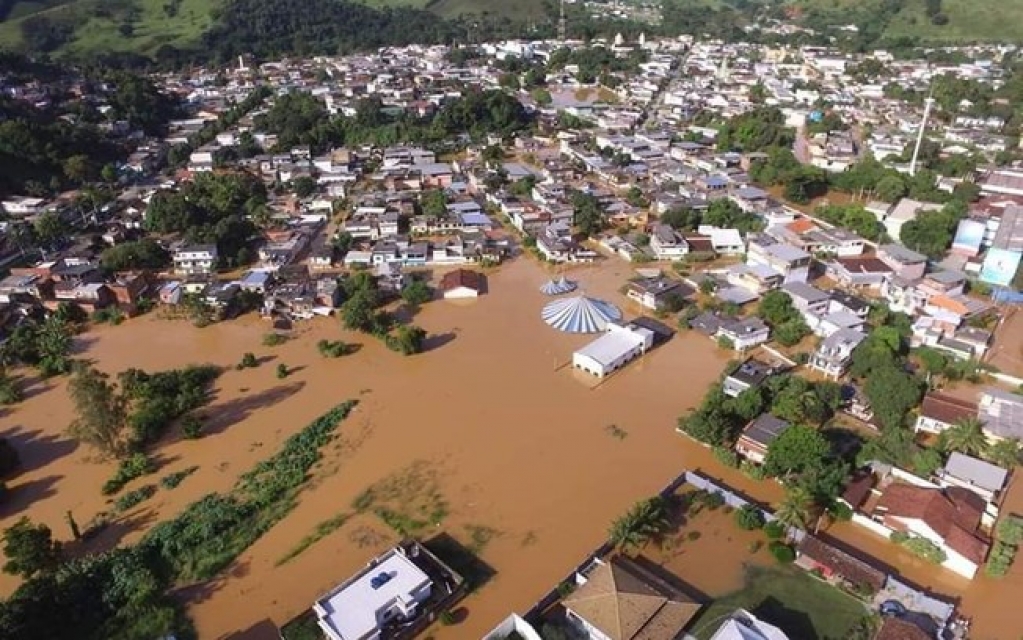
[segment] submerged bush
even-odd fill
[[[156,470],[154,463],[144,453],[136,453],[121,461],[113,477],[106,481],[102,488],[103,495],[112,495],[116,493],[130,481],[151,473]]]

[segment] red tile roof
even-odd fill
[[[466,287],[480,292],[482,288],[482,275],[474,271],[463,269],[458,269],[444,275],[440,282],[440,287],[442,291],[449,291],[461,287]]]
[[[925,397],[921,406],[920,415],[949,425],[953,424],[962,419],[977,416],[978,407],[976,403],[940,393],[929,393]]]
[[[973,492],[957,487],[941,490],[900,483],[892,483],[880,497],[877,507],[887,518],[892,517],[908,520],[919,520],[940,536],[948,547],[977,564],[984,562],[989,544],[977,530],[987,503]]]

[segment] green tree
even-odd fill
[[[69,429],[69,434],[75,439],[96,448],[101,454],[116,457],[124,456],[129,450],[126,434],[128,424],[127,401],[114,385],[108,381],[108,376],[89,366],[82,366],[73,375],[69,384],[69,393],[74,404],[76,417]]]
[[[905,183],[900,177],[893,175],[887,175],[876,184],[875,191],[878,198],[885,202],[893,203],[905,196],[907,189]]]
[[[38,355],[38,367],[44,376],[51,376],[70,372],[72,362],[70,358],[73,340],[73,329],[66,321],[55,313],[45,320],[39,327],[35,337],[35,345]]]
[[[7,560],[3,567],[4,573],[30,578],[39,573],[47,573],[56,569],[60,561],[60,543],[53,540],[50,529],[42,524],[35,525],[26,517],[23,517],[3,532],[4,554]]]
[[[572,197],[572,201],[574,213],[573,218],[573,224],[578,228],[580,232],[588,236],[595,236],[605,227],[606,223],[603,207],[595,196],[580,192],[575,192]]]
[[[813,503],[806,490],[798,486],[789,486],[786,491],[785,496],[778,506],[774,514],[775,518],[784,525],[805,529],[810,520]]]
[[[77,183],[83,183],[95,178],[95,170],[88,156],[84,154],[77,154],[67,158],[64,162],[63,171],[66,177],[70,180]]]
[[[58,213],[51,211],[42,214],[35,222],[35,233],[40,244],[50,249],[55,249],[61,247],[67,240],[69,236],[67,224],[63,221]]]
[[[117,182],[118,178],[118,173],[115,167],[111,164],[107,164],[103,166],[101,172],[101,176],[104,181],[108,183],[113,183]]]
[[[667,509],[664,499],[658,496],[637,502],[625,514],[614,521],[609,530],[609,538],[614,545],[620,549],[635,549],[640,547],[663,532],[669,524]]]
[[[987,450],[988,442],[983,430],[983,423],[978,419],[972,416],[959,420],[940,434],[939,441],[939,446],[947,451],[955,451],[973,456],[979,456]]]
[[[893,365],[887,365],[871,372],[864,387],[864,393],[870,401],[872,409],[879,423],[885,427],[902,426],[909,411],[919,403],[923,391],[921,383],[916,377]]]
[[[387,346],[393,350],[407,356],[419,353],[423,350],[426,335],[426,331],[419,327],[414,325],[399,325],[395,330],[393,334],[387,336],[386,341]]]
[[[411,281],[402,289],[401,294],[402,299],[411,307],[418,307],[431,300],[433,296],[433,292],[427,283],[423,279],[417,278]]]
[[[437,219],[442,219],[447,217],[447,197],[444,191],[440,189],[432,189],[423,192],[420,196],[419,202],[421,210],[426,216]]]
[[[659,217],[659,222],[667,225],[676,230],[695,230],[700,223],[701,217],[699,213],[690,208],[682,206],[670,209]]]
[[[307,198],[315,192],[316,186],[316,182],[312,177],[306,176],[301,176],[294,179],[292,185],[294,191],[297,197],[302,198]]]
[[[799,425],[794,425],[786,429],[770,443],[764,465],[765,472],[773,476],[785,476],[791,474],[798,474],[810,469],[821,465],[830,450],[827,440],[815,429]]]
[[[1020,441],[1014,438],[1008,438],[996,441],[988,446],[985,453],[985,457],[993,463],[1011,470],[1020,463]]]

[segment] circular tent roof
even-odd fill
[[[541,315],[545,322],[556,329],[572,333],[598,333],[604,331],[608,323],[620,320],[622,316],[621,310],[609,303],[581,295],[575,297],[558,299],[547,304],[543,309]]]
[[[570,281],[563,277],[557,280],[550,280],[540,287],[540,291],[546,295],[553,296],[561,295],[575,290],[577,286],[575,282]]]

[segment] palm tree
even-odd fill
[[[961,419],[948,429],[942,432],[940,442],[943,449],[950,451],[955,451],[970,455],[978,455],[984,452],[988,446],[987,439],[983,431],[983,423],[978,419],[972,416]]]
[[[1012,438],[997,441],[989,446],[985,453],[985,457],[993,463],[1011,470],[1019,463],[1020,449],[1020,441]]]
[[[620,549],[640,547],[663,531],[669,523],[663,498],[656,497],[638,502],[631,507],[628,512],[614,521],[609,529],[609,537],[613,544]]]
[[[779,505],[774,514],[777,520],[786,525],[799,528],[805,528],[810,518],[810,512],[812,505],[812,500],[806,489],[800,486],[790,486],[786,492],[786,496]]]

